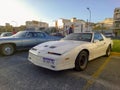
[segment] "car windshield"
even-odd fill
[[[20,31],[15,34],[12,36],[19,37],[25,37],[26,32],[22,31]]]
[[[81,41],[85,41],[90,42],[92,37],[92,33],[73,33],[69,35],[62,39],[65,40],[70,40]]]

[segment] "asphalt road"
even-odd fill
[[[109,58],[105,57],[98,58],[90,62],[89,63],[87,69],[84,71],[78,72],[73,69],[61,71],[55,72],[57,71],[53,71],[39,67],[36,66],[27,60],[28,52],[29,51],[20,51],[11,56],[0,56],[0,90],[120,90],[120,72],[119,68],[120,64],[120,56],[110,56]]]

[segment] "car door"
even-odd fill
[[[26,48],[30,48],[36,45],[37,45],[37,37],[35,37],[34,32],[27,32],[24,39],[23,40],[23,47]]]
[[[37,44],[43,43],[44,42],[49,41],[49,37],[48,39],[47,36],[42,32],[38,32],[37,35]]]
[[[106,42],[105,43],[104,39],[100,33],[95,33],[94,36],[94,42],[95,40],[94,45],[94,56],[95,58],[100,56],[104,55],[106,48],[105,50]]]

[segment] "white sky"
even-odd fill
[[[39,20],[40,16],[38,17],[37,13],[34,11],[36,10],[34,10],[28,6],[23,2],[21,2],[25,0],[0,0],[0,25],[5,25],[5,23],[9,23],[14,26],[25,25],[25,21],[38,20]]]

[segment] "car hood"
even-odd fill
[[[79,41],[65,40],[62,40],[58,41],[52,41],[43,43],[36,46],[33,48],[40,52],[42,51],[43,52],[52,52],[61,54],[65,53],[78,46],[89,42]]]

